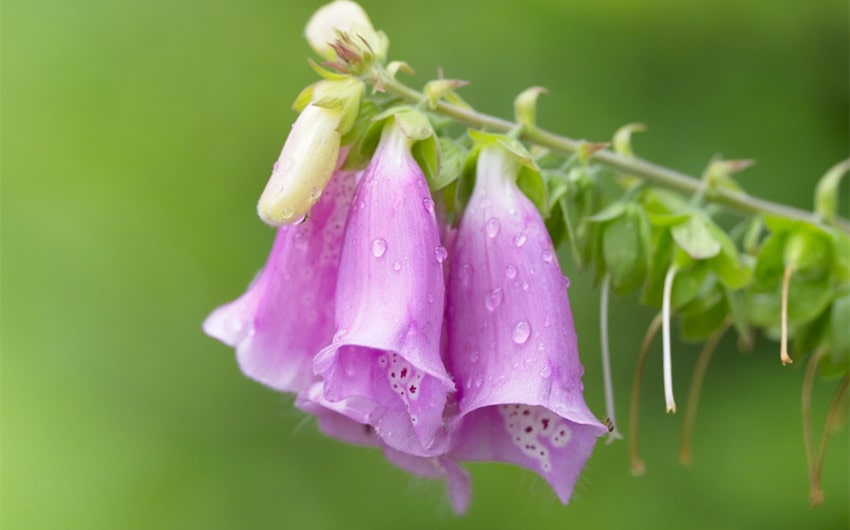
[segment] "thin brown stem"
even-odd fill
[[[826,449],[831,429],[835,423],[840,417],[841,403],[845,396],[850,382],[850,373],[842,379],[830,405],[821,440],[819,450],[814,467],[811,471],[811,478],[813,486],[811,490],[810,499],[813,506],[819,505],[823,500],[823,493],[819,486],[821,476],[825,459]]]
[[[661,326],[663,318],[662,313],[658,313],[654,318],[647,329],[638,358],[633,381],[631,396],[628,439],[629,443],[630,467],[633,475],[642,475],[645,471],[645,465],[638,453],[638,429],[640,386],[649,349],[654,338],[657,334]]]
[[[679,459],[681,463],[687,465],[692,462],[693,437],[695,426],[695,421],[701,389],[710,360],[720,341],[728,330],[731,324],[727,322],[707,340],[699,353],[692,377],[680,439]]]
[[[788,352],[788,297],[791,277],[794,271],[793,267],[786,265],[783,276],[781,296],[781,332],[780,355],[782,364],[785,365],[792,363],[793,361]]]
[[[812,355],[807,364],[803,380],[801,404],[803,428],[804,446],[809,473],[810,481],[810,497],[812,505],[815,506],[822,502],[822,493],[819,486],[819,477],[815,470],[815,458],[812,435],[811,401],[813,384],[817,367],[826,350],[819,348]]]

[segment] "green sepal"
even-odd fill
[[[434,137],[434,131],[428,119],[420,112],[414,109],[407,108],[398,111],[394,113],[395,121],[401,132],[407,137],[416,142],[420,142],[425,141]],[[436,146],[434,150],[436,153]]]
[[[344,136],[353,126],[359,114],[359,109],[365,90],[365,84],[360,80],[353,77],[346,77],[340,80],[325,80],[316,84],[313,91],[311,104],[314,106],[340,112],[341,116],[337,131]]]
[[[815,194],[815,213],[825,222],[830,222],[834,219],[837,210],[839,185],[843,176],[850,171],[850,158],[832,167],[819,181],[816,187]]]
[[[432,110],[436,109],[438,102],[449,94],[453,93],[455,89],[462,87],[468,84],[468,81],[456,80],[440,79],[428,82],[425,86],[423,92],[428,100],[428,107]]]
[[[378,112],[378,108],[372,101],[367,99],[360,105],[360,112],[351,129],[342,139],[342,145],[353,144],[342,166],[343,170],[355,170],[365,168],[371,159],[378,145],[383,127],[383,122],[374,120]]]
[[[634,157],[631,145],[631,137],[634,132],[645,132],[647,129],[645,125],[641,123],[631,123],[620,127],[615,133],[613,137],[613,147],[615,152],[626,157]]]
[[[514,101],[514,109],[515,121],[525,128],[530,129],[535,126],[536,116],[536,106],[537,100],[540,94],[548,93],[548,90],[542,87],[534,86],[525,90],[516,97]]]
[[[308,64],[318,75],[324,79],[329,80],[339,80],[351,77],[347,74],[338,73],[327,69],[323,67],[310,58],[308,58]]]
[[[675,243],[692,258],[697,260],[701,260],[715,257],[721,252],[721,244],[714,238],[708,225],[713,223],[700,213],[696,213],[688,217],[685,222],[675,225],[670,229]]]
[[[311,103],[316,86],[320,82],[316,82],[304,88],[299,94],[296,98],[291,107],[294,111],[301,112],[305,108]]]

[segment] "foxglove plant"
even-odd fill
[[[241,298],[214,311],[204,323],[205,332],[236,348],[237,358],[245,374],[279,391],[297,392],[296,407],[316,417],[323,433],[347,442],[380,448],[391,463],[416,475],[445,480],[455,512],[463,513],[469,501],[469,477],[459,464],[466,461],[500,461],[524,467],[544,477],[565,505],[598,437],[613,428],[613,390],[606,388],[609,417],[604,426],[586,406],[572,314],[555,248],[568,242],[579,268],[592,262],[603,286],[602,322],[606,322],[608,289],[621,296],[642,287],[642,302],[663,308],[644,343],[635,379],[630,430],[632,461],[637,462],[636,415],[642,361],[657,328],[663,328],[665,398],[673,413],[671,331],[673,314],[680,319],[683,337],[706,340],[691,389],[698,389],[712,350],[733,325],[744,342],[751,342],[754,327],[778,332],[782,362],[812,351],[804,383],[804,429],[815,503],[825,446],[813,453],[809,398],[817,366],[841,378],[825,428],[835,424],[849,385],[850,331],[850,223],[837,215],[836,195],[850,161],[835,166],[817,185],[814,214],[749,197],[731,177],[751,162],[713,160],[700,180],[634,158],[628,139],[641,125],[625,126],[614,135],[614,152],[606,144],[575,141],[538,128],[534,120],[539,86],[526,90],[516,99],[514,123],[478,112],[454,93],[464,82],[437,78],[418,91],[397,80],[397,73],[413,71],[401,60],[385,64],[388,40],[354,1],[337,0],[317,11],[306,27],[307,41],[326,62],[311,65],[323,79],[303,91],[293,107],[300,111],[257,206],[261,219],[280,228],[264,270]],[[751,215],[732,237],[713,220],[708,201]],[[681,454],[688,455],[697,397],[689,394]],[[468,136],[457,138],[457,122],[471,127]],[[606,384],[610,370],[606,346],[603,355]],[[533,145],[531,158],[522,143]]]
[[[525,467],[543,476],[566,505],[579,474],[590,455],[597,437],[608,431],[587,408],[582,395],[582,367],[578,357],[577,340],[566,292],[567,282],[560,269],[556,254],[540,214],[514,183],[521,167],[512,154],[495,143],[482,147],[478,156],[475,186],[459,224],[452,250],[452,266],[447,289],[448,365],[458,384],[457,426],[451,456],[461,460],[503,461]]]
[[[412,139],[390,118],[385,126],[375,154],[358,184],[346,225],[335,300],[337,330],[333,343],[317,355],[313,367],[324,383],[323,399],[341,406],[340,412],[361,423],[371,425],[388,446],[408,453],[429,456],[443,452],[448,440],[442,418],[447,396],[455,387],[440,357],[440,339],[444,298],[443,262],[447,252],[441,243],[432,199],[423,173],[411,154]]]

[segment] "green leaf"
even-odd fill
[[[612,286],[615,292],[620,295],[624,295],[642,285],[647,275],[649,249],[641,236],[642,228],[640,224],[645,223],[648,227],[648,221],[640,208],[635,205],[630,205],[622,208],[624,215],[617,216],[603,226],[602,231],[602,253],[605,267],[611,278]]]
[[[812,280],[803,278],[795,274],[791,278],[788,297],[788,320],[794,324],[801,324],[811,321],[823,312],[829,305],[833,294],[832,283],[828,276]]]
[[[434,136],[434,131],[428,119],[419,111],[412,109],[404,109],[395,113],[395,117],[396,123],[403,134],[407,137],[415,141],[424,141]],[[436,146],[434,150],[436,153]]]
[[[523,165],[517,178],[517,185],[522,192],[526,195],[537,208],[544,220],[550,216],[550,211],[548,203],[547,189],[541,174],[537,169],[524,166]]]
[[[648,274],[641,300],[644,305],[660,306],[662,301],[664,279],[672,260],[673,252],[675,246],[669,230],[662,230],[657,232],[654,238],[654,249],[650,261],[649,274]]]
[[[832,231],[834,253],[833,274],[838,281],[845,282],[850,281],[850,237],[837,231]]]
[[[439,173],[433,181],[429,181],[429,185],[432,191],[436,191],[444,188],[459,178],[463,170],[464,164],[468,154],[468,150],[457,142],[444,137],[438,139],[440,168]]]
[[[709,261],[713,270],[720,280],[725,285],[732,289],[738,289],[742,288],[751,280],[752,274],[752,268],[742,261],[733,242],[725,232],[713,222],[708,220],[706,226],[713,239],[719,243],[720,247],[720,252]]]
[[[833,357],[840,358],[850,356],[850,286],[844,286],[843,290],[837,294],[832,304],[831,317],[831,353]]]
[[[754,279],[757,287],[766,288],[770,288],[781,283],[785,267],[783,256],[784,249],[787,236],[787,232],[780,232],[769,235],[764,241],[757,257],[757,261],[754,273]]]
[[[440,157],[435,136],[431,135],[424,139],[415,143],[412,148],[412,154],[414,158],[423,170],[430,189],[436,189],[434,186],[439,178],[440,164]]]
[[[783,261],[785,265],[792,268],[796,274],[801,274],[811,278],[817,278],[829,272],[833,264],[833,241],[829,234],[811,225],[801,224],[798,229],[788,235],[783,253]]]
[[[622,215],[626,210],[626,203],[622,201],[618,201],[611,204],[598,213],[588,218],[587,221],[592,222],[605,222],[610,221]]]
[[[695,263],[691,268],[678,271],[674,279],[671,296],[671,306],[677,310],[692,301],[700,292],[703,287],[703,283],[707,281],[711,281],[708,275],[710,269],[705,262],[700,261]]]
[[[714,238],[712,233],[708,226],[711,222],[707,218],[700,214],[693,214],[685,222],[672,227],[671,231],[673,238],[679,247],[683,250],[693,259],[700,260],[715,257],[721,252],[721,244]]]

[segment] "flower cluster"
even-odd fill
[[[469,478],[461,463],[467,461],[500,461],[528,468],[543,477],[565,504],[598,436],[608,431],[587,408],[582,395],[582,372],[564,278],[551,240],[539,212],[515,184],[521,164],[498,137],[479,137],[470,162],[475,164],[474,185],[462,212],[456,206],[451,224],[440,196],[432,196],[425,174],[411,152],[416,143],[431,137],[430,124],[413,109],[392,112],[373,120],[380,138],[366,168],[359,172],[342,169],[350,148],[341,144],[359,104],[362,85],[334,79],[315,86],[284,147],[259,206],[261,218],[279,227],[272,251],[261,274],[240,298],[215,310],[204,323],[206,333],[235,348],[244,374],[276,390],[296,394],[296,407],[316,417],[323,433],[350,443],[379,447],[391,463],[418,476],[445,479],[455,512],[465,512],[469,499]],[[307,34],[321,33],[312,21]],[[322,52],[340,54],[339,46]]]

